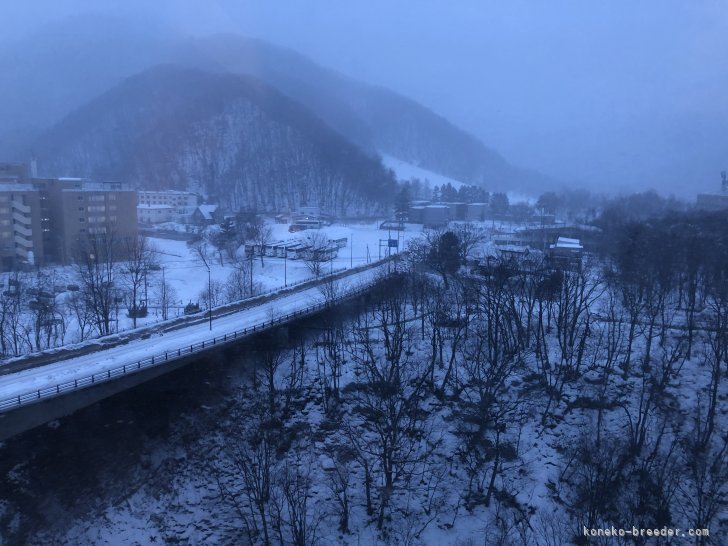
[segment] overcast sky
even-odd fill
[[[242,0],[76,0],[0,0],[3,25],[0,40],[11,41],[49,22],[88,10],[158,19],[186,34],[207,34],[219,31],[235,31],[286,45],[344,73],[372,83],[384,85],[416,99],[475,134],[516,165],[528,167],[580,184],[611,189],[648,188],[680,193],[719,185],[719,172],[728,166],[728,3],[718,0],[502,1],[368,0],[364,2],[333,0],[246,1]]]

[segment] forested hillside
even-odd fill
[[[0,157],[5,160],[27,161],[34,149],[34,143],[50,126],[136,73],[162,63],[168,63],[209,72],[230,73],[253,76],[305,106],[326,124],[369,154],[383,153],[464,182],[481,185],[490,190],[529,190],[535,193],[558,184],[553,180],[511,165],[495,151],[498,143],[484,143],[416,101],[385,88],[373,86],[324,67],[304,55],[270,43],[233,34],[224,34],[195,38],[183,38],[168,29],[118,18],[88,15],[46,28],[42,34],[3,48],[0,52],[0,68],[7,77],[0,91],[0,116],[5,122],[0,129]],[[92,71],[94,78],[84,77]]]
[[[79,176],[127,182],[141,189],[180,189],[196,191],[234,210],[242,209],[268,211],[294,209],[303,204],[315,204],[335,214],[361,213],[384,207],[392,194],[393,178],[376,157],[368,156],[300,105],[255,78],[226,74],[216,74],[165,66],[151,69],[129,79],[71,114],[36,141],[33,147],[44,173],[51,175]]]

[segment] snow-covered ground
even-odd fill
[[[210,325],[206,322],[194,324],[141,339],[137,339],[123,345],[25,370],[12,374],[0,375],[0,401],[7,400],[32,392],[45,389],[100,373],[126,365],[131,365],[150,357],[176,351],[204,341],[222,337],[287,314],[292,313],[323,302],[325,297],[317,286],[280,296],[261,304],[214,319]],[[371,282],[381,273],[379,266],[348,276],[337,282],[337,292],[349,291]]]
[[[429,183],[431,187],[451,184],[456,190],[466,183],[429,170],[386,154],[382,154],[382,161],[384,165],[395,173],[396,178],[400,181],[406,181],[414,179],[418,179],[425,183]]]
[[[174,314],[179,316],[185,303],[201,301],[200,294],[207,289],[208,283],[207,269],[193,249],[184,241],[155,238],[149,238],[150,242],[157,250],[157,261],[163,266],[166,280],[170,282],[176,294],[179,305]],[[362,224],[336,224],[318,229],[329,239],[347,238],[346,246],[339,249],[338,255],[328,266],[333,270],[341,270],[370,263],[386,256],[386,248],[379,249],[379,241],[386,241],[388,237],[397,238],[398,233],[379,229],[380,222]],[[258,256],[253,261],[254,282],[265,292],[279,289],[315,277],[303,260],[264,257],[262,261]],[[225,284],[234,267],[234,262],[216,253],[210,261],[211,278]],[[312,229],[296,233],[288,233],[289,224],[272,224],[272,241],[304,241],[313,234]],[[400,245],[403,250],[409,241],[421,235],[421,226],[408,225],[408,229],[398,235]],[[146,324],[160,321],[159,312],[151,311],[149,318],[139,319],[138,324]],[[131,320],[127,320],[119,326],[124,329],[129,329]],[[161,272],[156,272],[155,283],[161,279]],[[154,307],[154,298],[149,299]]]
[[[149,315],[137,319],[137,327],[148,326],[163,321],[160,303],[160,287],[164,279],[171,287],[174,301],[169,310],[169,319],[184,315],[184,306],[190,303],[198,303],[204,308],[201,294],[209,288],[207,268],[192,246],[183,241],[153,237],[149,241],[155,252],[155,261],[159,263],[160,269],[149,273],[146,288],[142,288],[140,296],[148,301]],[[347,238],[345,247],[339,249],[338,256],[325,266],[326,271],[339,271],[373,262],[387,255],[386,239],[398,239],[400,249],[404,249],[410,240],[421,235],[421,226],[408,225],[406,231],[397,233],[379,229],[379,221],[360,224],[337,224],[325,227],[320,230],[329,239]],[[264,257],[262,262],[258,256],[252,262],[256,293],[268,293],[315,277],[304,260]],[[68,304],[74,292],[63,292],[56,295],[56,309],[64,318],[64,331],[51,339],[51,343],[40,347],[44,350],[74,344],[89,338],[89,332],[82,339],[77,319]],[[222,252],[210,250],[208,258],[211,281],[225,285],[235,269],[235,263]],[[81,285],[73,266],[54,266],[43,269],[43,286]],[[273,232],[272,241],[304,241],[313,234],[311,230],[289,234],[287,224],[270,224]],[[113,328],[117,333],[131,330],[133,322],[122,303],[113,317]],[[21,281],[27,288],[39,283],[35,273],[23,273]],[[30,331],[34,329],[33,314],[27,309],[24,328]],[[40,349],[26,344],[22,346],[19,354],[26,354]],[[123,290],[123,276],[119,275],[116,284]],[[6,274],[1,283],[6,286],[11,274]],[[380,251],[380,242],[384,243]]]

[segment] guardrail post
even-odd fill
[[[169,360],[168,359],[168,354],[165,350],[165,361]]]
[[[154,365],[154,356],[152,356],[151,359],[151,365]]]

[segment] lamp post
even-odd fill
[[[207,269],[208,275],[208,296],[209,318],[209,329],[212,330],[212,302],[211,279],[211,271],[210,267],[205,258],[202,254],[200,256],[204,264]]]
[[[212,330],[212,303],[211,280],[211,271],[209,266],[206,264],[208,275],[208,295],[209,317],[209,329]]]
[[[284,246],[284,287],[287,287],[287,246]]]

